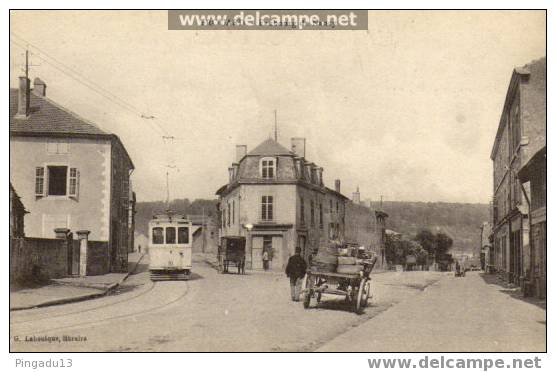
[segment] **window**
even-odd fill
[[[164,244],[163,228],[161,227],[156,227],[152,229],[152,243],[155,244]]]
[[[48,195],[61,196],[66,195],[67,189],[67,166],[48,166]]]
[[[36,168],[35,177],[35,195],[38,196],[44,196],[44,167],[38,167]]]
[[[232,203],[232,224],[235,224],[235,200],[233,200]]]
[[[330,200],[330,214],[334,213],[333,212],[333,202],[334,201]]]
[[[35,194],[37,197],[48,196],[67,196],[77,198],[79,191],[79,171],[75,168],[69,168],[68,166],[54,165],[49,165],[45,167],[35,167]]]
[[[226,224],[226,210],[225,208],[222,212],[222,228],[225,228]]]
[[[69,196],[73,196],[76,197],[78,196],[79,174],[78,170],[75,168],[70,168],[69,181]]]
[[[300,200],[300,218],[301,224],[304,224],[305,222],[305,215],[304,200],[302,197]]]
[[[273,158],[265,158],[261,159],[261,174],[262,178],[269,179],[271,179],[275,177],[276,165],[276,160]]]
[[[322,203],[319,203],[319,225],[320,229],[323,229],[323,208]]]
[[[228,204],[227,213],[228,211],[227,220],[227,225],[230,226],[231,218],[231,209],[229,201],[227,204]]]
[[[329,226],[329,237],[330,239],[334,239],[336,238],[335,223],[330,223]]]
[[[273,219],[273,196],[262,196],[261,205],[261,219],[264,221],[272,221]]]
[[[166,230],[166,244],[175,244],[176,242],[176,228],[174,227],[167,227]]]
[[[189,242],[189,228],[187,227],[179,227],[178,230],[178,244],[188,244]]]
[[[312,200],[310,200],[310,220],[311,226],[314,226],[315,218],[314,201]]]

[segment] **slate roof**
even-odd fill
[[[10,134],[51,134],[109,136],[110,134],[105,132],[76,114],[62,107],[45,97],[41,97],[36,95],[31,92],[30,113],[28,117],[23,119],[19,119],[15,117],[18,106],[18,90],[10,88],[9,124],[10,128]]]
[[[93,124],[75,113],[59,105],[48,98],[36,95],[31,90],[30,99],[30,112],[28,118],[16,118],[18,106],[18,89],[10,88],[9,115],[9,120],[10,136],[14,135],[29,136],[42,136],[46,137],[51,136],[80,137],[103,137],[115,141],[120,144],[131,164],[133,169],[134,166],[130,156],[120,140],[116,135],[104,131],[97,127]]]
[[[295,154],[271,138],[264,141],[246,155],[249,156],[263,156],[284,155],[293,155]]]

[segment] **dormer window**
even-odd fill
[[[262,158],[260,162],[260,173],[262,178],[265,179],[271,179],[275,178],[276,172],[276,159],[267,157],[266,158]]]

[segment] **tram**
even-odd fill
[[[168,280],[186,280],[190,278],[192,266],[192,223],[183,216],[168,211],[167,213],[154,216],[149,223],[149,254],[150,262],[149,266],[150,276],[152,281]]]

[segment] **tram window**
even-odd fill
[[[164,244],[163,228],[161,227],[156,227],[152,229],[152,243],[155,244]]]
[[[176,242],[176,228],[174,227],[167,227],[166,230],[166,244],[175,244]]]
[[[188,244],[189,242],[189,228],[187,227],[179,227],[178,230],[178,244]]]

